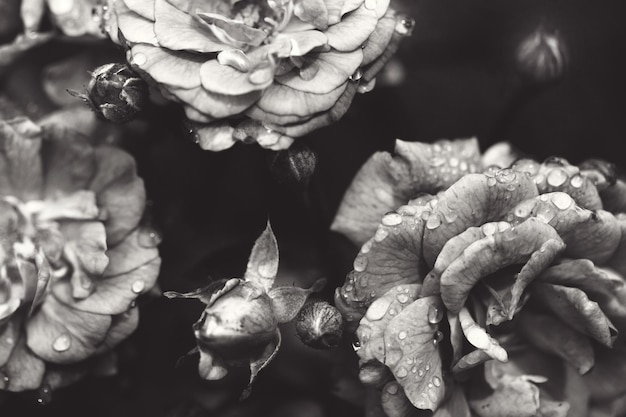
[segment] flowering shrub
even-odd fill
[[[43,386],[52,389],[72,383],[103,361],[110,361],[107,355],[117,344],[133,332],[138,322],[138,310],[134,307],[136,298],[154,287],[161,261],[151,230],[139,225],[146,205],[143,181],[137,176],[134,161],[126,152],[113,147],[92,145],[85,137],[55,125],[38,126],[26,118],[0,122],[0,231],[0,388],[9,391],[33,390]]]
[[[326,1],[304,0],[251,0],[202,2],[171,0],[118,0],[109,5],[111,17],[106,24],[111,37],[127,46],[129,62],[155,84],[166,97],[182,103],[187,117],[198,124],[194,131],[202,148],[218,151],[232,146],[236,140],[254,140],[266,148],[283,149],[290,145],[293,137],[297,137],[337,120],[345,113],[357,91],[365,92],[373,88],[375,76],[394,51],[401,36],[410,33],[412,21],[397,16],[388,6],[390,0]]]
[[[343,286],[336,291],[335,302],[356,334],[361,381],[380,390],[383,410],[390,416],[408,415],[412,409],[431,410],[438,416],[537,416],[583,416],[609,409],[619,416],[625,402],[623,342],[616,337],[626,322],[625,264],[625,184],[616,178],[610,164],[594,160],[577,167],[558,157],[539,163],[530,159],[517,159],[502,143],[481,156],[475,139],[427,144],[396,141],[396,156],[381,151],[370,158],[358,172],[337,213],[332,227],[362,247]],[[613,386],[604,392],[599,383]]]

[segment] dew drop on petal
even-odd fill
[[[434,376],[432,382],[435,387],[440,387],[441,385],[441,380],[438,376]]]
[[[509,183],[514,182],[517,176],[514,170],[510,169],[502,169],[497,172],[496,171],[495,177],[496,181],[500,183]]]
[[[580,175],[576,175],[572,177],[570,181],[571,186],[575,188],[581,188],[584,182],[584,178]]]
[[[37,394],[37,398],[36,400],[38,404],[42,405],[46,405],[50,403],[52,399],[52,390],[49,385],[45,384],[38,390]]]
[[[547,176],[547,182],[550,186],[557,187],[561,186],[567,181],[568,177],[567,173],[561,168],[557,168],[550,171]]]
[[[436,215],[432,215],[430,216],[429,216],[427,221],[426,224],[426,228],[430,230],[433,230],[440,226],[442,222],[440,218]]]
[[[374,240],[377,242],[381,242],[387,237],[389,233],[386,229],[379,227],[376,232],[374,236]]]
[[[145,288],[145,281],[144,281],[140,279],[132,283],[131,288],[132,292],[136,294],[140,294]]]
[[[2,389],[7,389],[10,383],[10,379],[8,375],[7,375],[2,372],[0,372],[0,377]]]
[[[406,294],[401,294],[396,297],[399,302],[403,304],[407,302],[408,302],[409,298]]]
[[[497,181],[494,177],[489,177],[487,180],[487,185],[490,187],[492,187],[496,185]]]
[[[556,193],[552,195],[552,201],[555,206],[559,209],[561,210],[565,210],[569,208],[573,203],[574,202],[573,200],[568,194],[564,193]]]
[[[406,368],[402,367],[398,369],[396,373],[397,377],[401,378],[405,378],[408,374],[408,372]]]
[[[490,236],[494,234],[497,230],[497,226],[493,223],[487,223],[482,226],[481,225],[481,230],[484,235],[486,236]]]
[[[355,352],[357,352],[361,349],[361,345],[360,341],[357,340],[352,343],[352,347]]]
[[[71,344],[71,340],[69,335],[67,334],[63,334],[55,339],[53,342],[52,347],[54,350],[58,352],[62,352],[66,351],[70,348]]]
[[[373,244],[371,240],[366,241],[361,248],[361,253],[366,254],[371,250]]]
[[[372,321],[376,321],[382,319],[387,312],[389,307],[389,303],[384,301],[385,300],[380,299],[371,304],[367,311],[365,316],[368,320]]]
[[[392,212],[387,214],[382,218],[382,224],[386,226],[394,226],[398,225],[402,223],[402,217],[399,213]]]
[[[418,373],[417,373],[419,377],[423,377],[425,373],[425,370],[422,368],[421,367],[418,371]]]
[[[404,331],[400,331],[402,332],[399,332],[398,337],[399,340],[403,340],[406,339],[407,335],[408,334]]]
[[[138,243],[140,247],[147,248],[152,248],[157,247],[161,243],[162,239],[162,235],[153,229],[145,229],[140,232],[138,236]]]
[[[438,324],[443,318],[443,310],[435,306],[431,305],[429,308],[428,313],[428,322],[432,324]]]
[[[353,269],[358,272],[362,272],[365,271],[366,267],[367,267],[368,261],[367,257],[362,255],[358,255],[355,259],[353,263]]]
[[[444,336],[442,335],[444,334],[440,331],[436,331],[433,336],[433,343],[436,345],[442,341]]]

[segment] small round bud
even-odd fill
[[[307,346],[318,349],[326,349],[338,346],[342,335],[344,324],[342,315],[337,308],[324,301],[316,301],[307,303],[298,314],[295,320],[295,326],[297,334],[301,341]]]
[[[317,154],[307,146],[300,142],[294,142],[288,149],[274,153],[271,158],[270,163],[270,168],[272,175],[277,182],[291,186],[306,186],[310,178],[314,173],[317,163]]]
[[[565,72],[567,57],[564,43],[557,31],[549,32],[544,27],[540,27],[523,40],[517,49],[516,54],[517,65],[522,74],[532,80],[539,82],[543,82],[553,80],[561,76]]]
[[[114,123],[124,123],[129,121],[144,107],[148,97],[148,87],[146,82],[126,64],[118,63],[111,63],[96,68],[93,72],[85,94],[70,91],[70,93],[84,100],[102,117]]]

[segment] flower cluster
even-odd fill
[[[160,268],[160,259],[154,232],[141,224],[145,206],[144,182],[137,176],[133,158],[122,150],[104,145],[94,145],[84,136],[52,124],[39,126],[24,118],[0,122],[0,279],[0,389],[11,391],[33,390],[42,387],[50,389],[70,384],[104,362],[111,364],[111,349],[133,332],[138,322],[138,311],[135,307],[135,298],[153,288]]]
[[[251,252],[244,277],[227,279],[216,281],[203,288],[188,293],[168,292],[163,294],[170,298],[193,298],[201,301],[207,305],[200,318],[193,327],[200,355],[199,372],[201,377],[208,380],[220,380],[227,374],[229,366],[249,365],[251,373],[248,388],[244,391],[242,398],[249,394],[251,386],[259,371],[265,367],[275,356],[281,344],[281,334],[277,324],[290,321],[298,314],[310,294],[321,289],[325,283],[324,279],[319,280],[309,289],[285,286],[281,287],[273,287],[278,270],[279,258],[277,242],[269,224],[256,241]]]
[[[228,148],[238,141],[256,141],[262,146],[273,149],[285,149],[297,137],[337,120],[343,116],[357,91],[366,92],[374,86],[375,76],[394,52],[401,37],[410,34],[413,21],[397,16],[389,6],[389,0],[236,0],[197,1],[179,0],[117,0],[110,2],[107,29],[111,37],[128,48],[127,58],[134,68],[159,88],[163,95],[183,104],[186,115],[194,124],[192,130],[202,148],[216,151]]]
[[[409,415],[416,409],[431,410],[437,415],[496,417],[504,415],[527,416],[585,416],[600,409],[619,416],[625,404],[623,341],[615,338],[626,323],[626,233],[626,184],[617,178],[611,164],[593,159],[577,167],[556,156],[541,163],[525,158],[518,159],[506,144],[498,144],[481,156],[475,138],[429,144],[396,141],[396,156],[382,151],[372,156],[356,175],[339,208],[332,228],[362,247],[343,286],[337,290],[335,300],[352,330],[356,329],[355,349],[360,359],[360,380],[380,390],[381,406],[389,417]]]

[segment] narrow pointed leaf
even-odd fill
[[[270,290],[273,285],[278,270],[279,256],[277,242],[270,225],[269,221],[265,229],[256,241],[252,249],[244,276],[245,280],[256,284],[265,290],[266,292]]]

